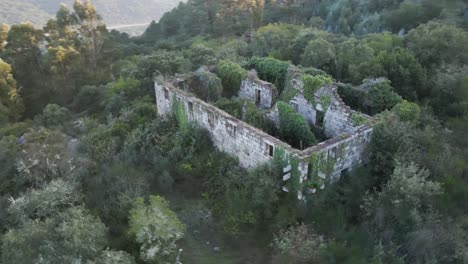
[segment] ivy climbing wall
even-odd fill
[[[308,167],[307,174],[303,174],[300,180],[302,188],[303,194],[312,194],[325,187],[328,184],[338,180],[342,172],[352,168],[367,161],[368,151],[367,147],[371,139],[372,128],[364,124],[354,132],[327,140],[305,150],[299,153],[300,164]]]
[[[180,125],[184,125],[189,122],[193,122],[207,130],[215,146],[221,151],[226,152],[238,158],[241,166],[247,168],[254,167],[273,159],[275,149],[280,148],[290,153],[296,152],[287,144],[244,122],[239,120],[223,111],[191,95],[185,91],[175,88],[170,85],[163,86],[155,82],[155,90],[158,114],[164,116],[170,115],[174,114]]]
[[[373,128],[365,124],[357,125],[351,132],[344,132],[339,135],[302,151],[293,148],[286,143],[242,121],[180,89],[176,88],[171,84],[161,85],[155,82],[155,91],[158,114],[163,116],[174,115],[181,127],[191,122],[207,130],[215,146],[220,150],[238,158],[240,166],[247,168],[251,168],[270,161],[279,162],[283,168],[283,190],[300,199],[304,199],[325,188],[327,184],[338,179],[343,170],[350,169],[359,164],[366,162],[367,158],[367,148]],[[331,99],[328,111],[333,111]]]
[[[313,126],[323,129],[325,135],[330,138],[350,133],[355,133],[360,126],[356,124],[355,120],[356,112],[344,103],[337,92],[337,87],[329,83],[324,84],[311,91],[305,91],[303,76],[296,67],[290,67],[287,80],[285,91],[280,99],[287,102]],[[275,106],[269,113],[269,117],[279,128],[279,113]]]

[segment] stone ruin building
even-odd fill
[[[283,192],[297,192],[298,199],[305,200],[307,196],[312,195],[329,183],[338,179],[343,172],[366,161],[366,149],[371,137],[372,129],[370,125],[370,117],[352,110],[342,101],[337,91],[337,87],[332,84],[326,84],[315,91],[313,101],[306,99],[304,95],[304,85],[298,68],[291,66],[289,70],[285,87],[294,91],[292,98],[288,98],[289,104],[313,126],[321,129],[329,139],[303,150],[295,149],[286,143],[202,100],[193,95],[187,90],[187,80],[178,78],[170,82],[155,82],[155,91],[158,114],[163,116],[172,115],[176,110],[183,114],[188,122],[193,122],[207,130],[215,146],[220,150],[238,158],[241,167],[251,168],[270,161],[274,159],[282,164],[284,185]],[[253,101],[258,108],[269,110],[267,116],[279,127],[279,113],[276,107],[277,93],[275,85],[257,78],[255,73],[249,73],[249,77],[242,81],[238,97]]]

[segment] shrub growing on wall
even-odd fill
[[[200,70],[195,73],[197,80],[199,83],[198,87],[193,87],[193,91],[195,92],[198,97],[207,102],[211,102],[216,101],[222,96],[223,88],[220,78],[215,74],[208,71]]]
[[[238,98],[230,99],[222,98],[213,105],[220,109],[239,119],[242,119],[242,110],[244,102],[244,100]]]
[[[255,57],[250,60],[247,66],[251,68],[255,68],[257,71],[260,79],[265,80],[269,82],[274,83],[278,90],[280,94],[284,88],[286,80],[288,69],[290,65],[288,62],[282,61],[276,59],[270,58],[261,58]]]
[[[299,114],[288,104],[280,101],[277,105],[279,113],[280,125],[280,130],[279,132],[281,137],[296,148],[301,148],[303,149],[318,143],[318,141],[304,118]]]
[[[223,60],[218,64],[217,69],[217,74],[221,79],[224,90],[225,96],[229,97],[237,95],[241,85],[242,80],[247,76],[247,71],[240,66],[236,63],[227,60]]]
[[[326,83],[331,83],[332,81],[330,77],[319,75],[313,76],[308,74],[301,77],[304,84],[304,97],[310,102],[314,103],[314,95],[316,91],[320,88]]]

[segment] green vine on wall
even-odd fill
[[[325,95],[320,98],[320,102],[322,106],[324,114],[326,113],[329,108],[331,104],[331,95]]]
[[[315,107],[316,104],[315,99],[315,94],[324,84],[332,82],[331,78],[326,76],[320,75],[313,76],[308,74],[306,74],[302,76],[302,81],[304,85],[304,97]]]
[[[320,171],[326,175],[326,178],[331,176],[333,172],[335,165],[337,161],[337,158],[326,158],[323,152],[319,154],[313,154],[310,158],[310,165],[309,178],[304,182],[303,186],[312,189],[317,189],[325,183],[325,179],[319,176]]]
[[[362,115],[363,114],[358,113],[354,113],[352,114],[353,126],[359,126],[365,124],[369,124],[369,120]]]
[[[187,116],[185,110],[184,104],[180,100],[179,101],[175,95],[173,97],[173,104],[172,106],[174,115],[175,115],[177,122],[180,127],[186,126],[188,122]]]
[[[291,170],[289,171],[290,175],[290,179],[288,180],[286,185],[288,189],[289,193],[295,196],[299,190],[301,190],[300,176],[299,165],[299,161],[286,152],[283,148],[275,147],[274,154],[274,163],[280,171],[281,175],[283,175],[286,173],[282,170],[291,165]]]

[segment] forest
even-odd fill
[[[69,7],[57,4],[57,14],[40,28],[29,23],[0,24],[0,263],[144,264],[149,263],[279,263],[462,264],[468,262],[468,31],[468,2],[460,0],[190,0],[181,3],[148,27],[143,35],[136,37],[107,28],[98,8],[89,0],[77,0]],[[303,80],[306,85],[335,83],[342,99],[355,110],[371,116],[375,120],[366,163],[347,172],[305,201],[282,191],[282,168],[277,159],[253,169],[241,168],[237,159],[217,149],[205,130],[194,124],[180,122],[176,112],[170,119],[157,115],[153,81],[191,74],[202,66],[213,67],[214,72],[200,74],[201,94],[208,96],[213,104],[235,116],[241,116],[242,105],[234,95],[248,70],[255,68],[261,77],[275,84],[283,100],[289,96],[285,82],[287,67],[295,65],[308,75]],[[295,144],[306,142],[313,144],[321,135],[299,119],[292,129],[274,130],[254,106],[243,114],[245,121]],[[291,122],[296,122],[295,113],[285,109]]]

